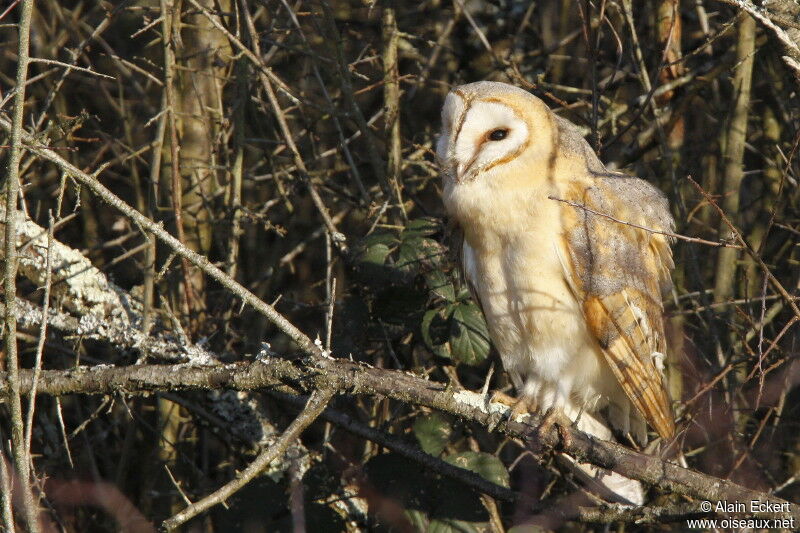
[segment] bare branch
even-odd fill
[[[265,469],[274,460],[285,452],[289,445],[295,441],[306,427],[313,423],[324,409],[333,395],[333,391],[323,390],[312,393],[304,409],[272,446],[266,447],[246,469],[240,473],[238,477],[211,494],[164,521],[162,525],[167,530],[172,530],[206,510],[224,501],[251,481]]]
[[[683,467],[660,458],[640,453],[626,447],[589,436],[572,427],[539,428],[537,417],[529,423],[508,419],[510,409],[503,404],[487,403],[482,395],[463,390],[458,391],[405,372],[378,369],[338,359],[316,359],[300,365],[283,359],[264,357],[252,364],[232,364],[209,367],[180,365],[141,365],[125,367],[84,367],[63,371],[43,370],[38,393],[55,395],[74,394],[146,393],[161,390],[209,390],[216,389],[253,390],[269,388],[292,394],[313,392],[317,390],[334,391],[339,394],[378,396],[448,412],[461,418],[550,449],[566,453],[582,462],[588,462],[672,492],[701,500],[718,501],[768,501],[787,511],[769,516],[800,520],[800,507],[764,493]],[[31,389],[31,371],[20,371],[20,392],[24,394]],[[0,393],[7,392],[4,384]]]
[[[154,222],[126,203],[98,181],[95,175],[87,174],[70,163],[50,148],[42,144],[26,132],[20,132],[27,148],[34,153],[55,164],[62,170],[88,188],[107,203],[121,212],[143,228],[151,232],[180,256],[186,258],[197,267],[225,287],[268,319],[295,342],[302,351],[309,355],[320,356],[321,352],[311,339],[298,329],[272,307],[261,300],[249,290],[238,283],[213,264],[205,257],[189,249],[163,228],[161,224]],[[13,130],[11,122],[0,116],[0,128],[10,132]]]
[[[23,0],[20,7],[21,11],[17,30],[18,36],[16,83],[17,90],[14,99],[13,122],[7,130],[11,135],[11,146],[5,182],[5,226],[4,247],[5,255],[4,276],[5,306],[4,327],[4,344],[6,355],[5,397],[9,403],[11,416],[12,451],[16,473],[22,488],[22,502],[24,521],[29,531],[36,533],[39,529],[36,507],[29,490],[29,483],[31,470],[30,457],[26,449],[18,370],[16,305],[17,245],[17,221],[19,217],[17,206],[20,188],[20,163],[23,150],[23,121],[27,78],[29,59],[30,29],[33,6],[33,0]],[[6,526],[13,528],[13,523]]]
[[[788,304],[798,319],[800,319],[800,310],[795,299],[784,287],[783,285],[774,275],[757,252],[750,246],[724,212],[701,186],[688,175],[687,178],[704,198],[710,203],[719,214],[722,220],[729,228],[735,239],[739,241],[744,249],[758,264],[775,289],[779,292],[784,301]]]
[[[797,40],[792,38],[787,31],[780,27],[779,23],[796,30],[800,25],[772,13],[767,9],[758,7],[748,0],[718,0],[724,3],[737,7],[741,10],[746,12],[761,23],[765,27],[778,39],[786,55],[782,56],[783,61],[794,75],[797,82],[800,83],[800,44]]]
[[[26,425],[25,444],[26,452],[30,457],[31,442],[32,436],[36,394],[35,393],[42,364],[42,359],[46,337],[48,322],[43,320],[40,326],[39,338],[37,343],[35,360],[34,365],[34,373],[32,381],[32,393],[29,397]],[[49,313],[49,306],[52,281],[52,250],[54,226],[54,219],[51,212],[48,233],[46,259],[45,265],[46,275],[44,290],[43,301],[42,315],[46,317]]]

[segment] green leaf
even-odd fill
[[[445,254],[443,247],[437,242],[431,239],[420,237],[414,237],[403,240],[399,247],[398,257],[396,263],[396,267],[405,273],[414,276],[421,272],[426,272],[440,267]]]
[[[373,286],[385,284],[390,282],[393,274],[393,266],[386,265],[391,253],[396,247],[399,241],[395,235],[385,232],[376,232],[363,239],[356,247],[355,262],[358,266],[357,273],[358,277],[366,283]]]
[[[483,452],[466,451],[447,456],[443,459],[449,463],[466,469],[474,472],[491,482],[505,487],[509,487],[509,475],[507,470],[502,461],[493,455]]]
[[[423,340],[428,348],[438,357],[451,358],[451,349],[448,340],[449,327],[448,320],[451,311],[450,307],[444,307],[427,311],[424,315],[420,326]]]
[[[422,238],[415,238],[402,241],[399,247],[397,259],[394,265],[397,269],[410,276],[415,276],[419,271],[421,263],[420,258],[422,251]]]
[[[452,356],[456,361],[470,365],[475,365],[480,363],[489,355],[490,347],[488,329],[480,309],[473,302],[467,302],[456,305],[451,316],[451,328],[450,345]]]
[[[361,241],[361,247],[368,247],[377,244],[384,244],[390,247],[396,246],[400,241],[395,232],[391,231],[387,231],[376,231],[365,237]]]
[[[439,232],[441,228],[441,224],[440,220],[432,217],[422,217],[410,221],[404,230],[402,238],[428,236]]]
[[[383,265],[392,249],[397,246],[399,241],[394,234],[387,232],[375,232],[364,238],[359,244],[358,262],[376,265]]]
[[[376,265],[383,265],[391,250],[388,246],[382,243],[377,243],[364,250],[364,251],[359,257],[360,262],[364,263],[368,263]]]
[[[421,239],[419,257],[422,266],[426,269],[441,269],[444,265],[444,261],[447,255],[444,246],[440,243],[432,239],[424,238]]]
[[[437,412],[428,415],[419,417],[415,420],[413,427],[414,434],[423,450],[427,453],[436,456],[440,454],[447,444],[453,432],[452,428],[444,416]]]
[[[433,269],[425,274],[425,280],[428,287],[438,297],[450,302],[455,302],[456,300],[455,289],[452,283],[451,284],[448,277],[441,269]]]
[[[408,518],[411,523],[413,531],[426,531],[429,521],[427,516],[424,512],[417,510],[411,510],[407,509],[405,512],[406,517]]]

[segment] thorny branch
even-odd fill
[[[14,467],[22,489],[22,505],[25,523],[29,531],[38,533],[39,527],[36,512],[36,505],[28,488],[32,471],[30,458],[25,443],[25,432],[18,374],[19,362],[17,347],[16,278],[18,265],[16,244],[19,213],[17,207],[20,190],[20,163],[23,152],[23,121],[27,78],[28,73],[30,35],[33,0],[22,0],[20,20],[18,26],[16,84],[17,89],[14,99],[13,122],[9,123],[7,130],[11,137],[11,147],[5,179],[5,188],[4,285],[5,312],[4,317],[4,344],[7,372],[4,380],[5,390],[3,395],[10,406],[11,418],[11,441]],[[14,526],[4,514],[7,529],[13,532]]]
[[[796,318],[800,320],[800,309],[794,297],[792,297],[783,285],[774,275],[757,252],[752,247],[742,236],[741,233],[730,220],[724,212],[704,189],[695,181],[690,177],[687,178],[697,190],[714,208],[719,214],[724,223],[728,226],[733,236],[760,267],[769,281],[778,292],[794,313]]]
[[[700,473],[654,456],[642,454],[623,446],[591,437],[572,427],[551,427],[544,431],[539,426],[508,419],[509,408],[501,404],[487,403],[484,396],[464,390],[455,392],[447,387],[404,372],[379,369],[338,359],[325,358],[298,364],[287,360],[266,356],[253,363],[221,365],[212,367],[179,365],[138,365],[126,367],[94,366],[61,371],[43,370],[38,390],[40,394],[62,395],[79,393],[83,394],[146,393],[160,391],[229,389],[238,390],[273,389],[291,394],[309,394],[322,389],[340,394],[379,396],[440,410],[531,443],[539,443],[553,450],[564,452],[580,460],[613,470],[626,476],[683,495],[703,500],[722,501],[768,501],[785,506],[788,511],[775,517],[800,519],[800,508],[796,505],[723,479]],[[32,373],[22,370],[20,374],[20,390],[23,395],[30,390]]]

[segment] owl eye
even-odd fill
[[[498,128],[491,131],[488,135],[488,139],[492,141],[500,141],[506,138],[510,130],[502,128]]]

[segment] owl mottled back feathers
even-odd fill
[[[672,232],[674,224],[665,197],[655,188],[643,180],[629,176],[593,172],[589,179],[573,182],[565,191],[566,200],[586,208],[571,207],[563,211],[566,247],[569,251],[571,272],[576,295],[583,303],[587,322],[600,343],[607,361],[631,401],[661,436],[670,437],[674,432],[674,423],[662,371],[666,348],[664,335],[662,295],[671,288],[670,270],[673,266],[669,237],[618,222],[620,220],[660,232]],[[617,221],[607,218],[604,214],[614,217]]]

